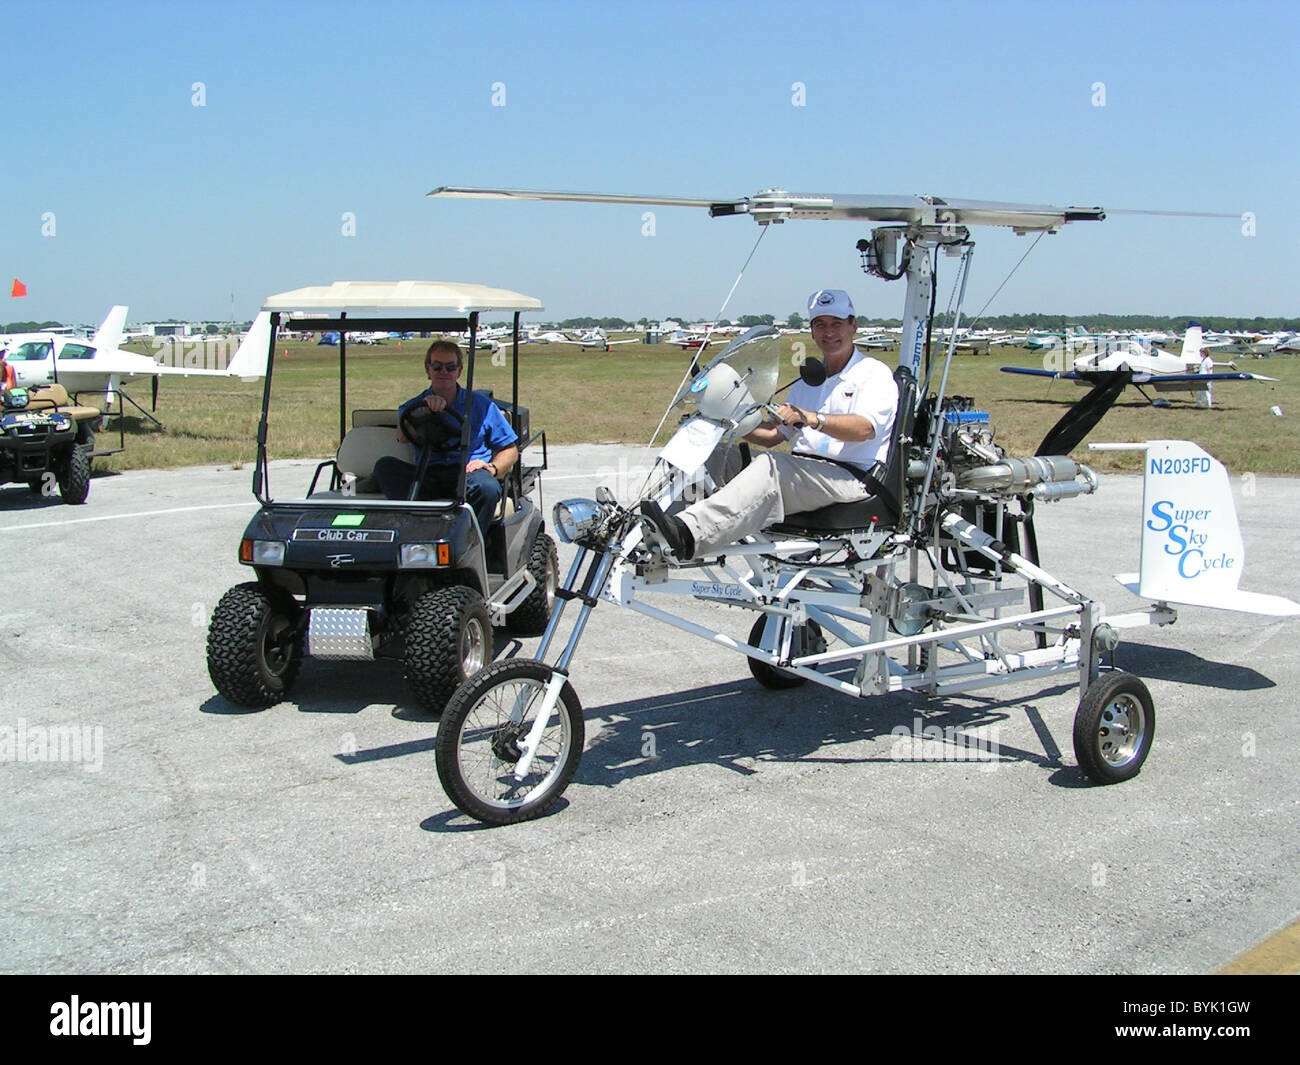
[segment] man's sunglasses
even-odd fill
[[[445,371],[450,372],[454,372],[459,369],[461,364],[458,362],[444,362],[431,361],[426,363],[427,370],[434,372]]]

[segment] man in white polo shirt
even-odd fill
[[[711,556],[727,545],[796,514],[840,502],[855,502],[872,494],[861,478],[876,461],[886,461],[898,396],[897,386],[888,367],[853,348],[857,324],[851,300],[843,290],[818,290],[808,300],[812,334],[826,364],[827,380],[816,389],[800,380],[792,387],[788,402],[779,408],[779,420],[762,424],[744,439],[768,449],[792,439],[791,453],[771,452],[758,456],[714,494],[671,517],[650,499],[641,504],[642,513],[659,531],[679,562]]]

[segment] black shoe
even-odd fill
[[[684,521],[677,517],[666,515],[658,504],[652,500],[643,500],[640,504],[640,511],[643,518],[651,523],[663,538],[679,562],[691,561],[695,546],[693,535]]]

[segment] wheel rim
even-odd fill
[[[480,618],[470,618],[462,632],[460,644],[460,653],[463,676],[469,677],[483,669],[485,659],[486,637]]]
[[[457,761],[461,780],[479,801],[488,806],[504,810],[518,809],[544,797],[562,772],[574,742],[568,716],[557,704],[543,733],[529,771],[522,781],[514,778],[516,760],[512,757],[526,737],[535,719],[535,709],[545,693],[545,683],[533,678],[521,678],[494,685],[482,694],[469,710],[461,723],[457,747]],[[522,704],[522,724],[513,723],[511,719],[517,704]]]
[[[262,654],[263,663],[268,674],[273,677],[280,677],[289,665],[292,655],[292,640],[286,638],[286,633],[291,627],[287,619],[278,615],[271,615],[267,619],[263,629]]]
[[[1140,700],[1130,694],[1119,694],[1102,710],[1099,720],[1097,739],[1098,750],[1107,764],[1115,768],[1120,768],[1132,762],[1137,756],[1142,746],[1146,730],[1146,715]]]

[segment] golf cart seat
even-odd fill
[[[358,425],[349,431],[340,445],[336,457],[336,465],[341,473],[353,475],[357,481],[357,492],[364,495],[378,494],[378,487],[373,478],[374,467],[379,458],[391,456],[406,462],[411,462],[411,445],[397,441],[395,427],[376,423]]]
[[[780,534],[816,538],[847,531],[893,529],[900,523],[905,509],[907,466],[913,428],[917,387],[915,379],[907,367],[900,367],[894,374],[899,394],[887,459],[874,465],[865,477],[873,493],[860,501],[833,504],[810,511],[788,515],[784,521],[773,526],[770,531]]]

